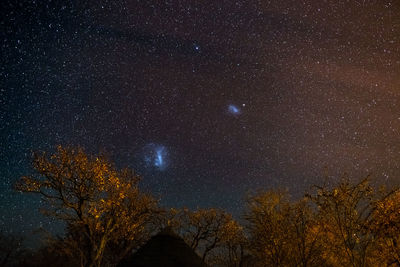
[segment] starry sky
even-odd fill
[[[142,186],[161,198],[162,205],[178,207],[220,207],[239,215],[246,192],[259,189],[287,188],[292,195],[299,196],[313,184],[334,183],[344,172],[358,179],[372,173],[373,180],[389,185],[400,185],[400,0],[246,0],[218,0],[155,1],[145,0],[27,1],[5,0],[0,3],[1,51],[0,84],[0,229],[28,234],[38,227],[53,229],[54,224],[40,216],[36,208],[40,204],[37,198],[13,192],[12,186],[21,175],[31,173],[30,156],[32,150],[54,151],[55,145],[80,145],[90,153],[104,152],[120,167],[131,167],[143,176]]]

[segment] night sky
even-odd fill
[[[400,185],[400,0],[310,0],[242,1],[224,0],[152,1],[148,0],[84,1],[17,1],[5,0],[0,3],[1,52],[0,89],[0,228],[9,232],[29,234],[39,227],[51,230],[57,227],[37,213],[38,198],[14,192],[12,186],[21,175],[31,173],[30,158],[32,150],[54,151],[56,144],[82,146],[90,153],[104,152],[120,167],[131,167],[143,176],[142,186],[160,197],[163,205],[178,207],[220,207],[238,216],[243,206],[243,198],[247,192],[259,189],[287,188],[293,196],[299,196],[313,184],[334,183],[345,171],[356,180],[372,173],[373,180],[388,185]]]

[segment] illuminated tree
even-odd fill
[[[319,266],[323,265],[323,260],[320,256],[322,248],[319,239],[321,234],[321,230],[318,226],[318,222],[308,200],[304,199],[294,203],[290,202],[288,196],[285,192],[273,191],[261,192],[249,198],[245,218],[248,222],[247,226],[247,230],[249,234],[249,248],[256,261],[256,265],[263,266]]]
[[[245,236],[243,231],[243,227],[239,225],[236,221],[231,219],[230,221],[226,223],[222,230],[221,236],[221,240],[220,245],[211,251],[207,257],[206,263],[207,263],[211,266],[228,266],[232,267],[237,266],[241,266],[244,256],[245,251],[247,244],[247,240]]]
[[[380,252],[380,255],[388,266],[400,266],[400,191],[394,190],[384,195],[386,196],[376,202],[376,207],[372,215],[372,218],[370,226],[378,241],[378,245],[377,246]]]
[[[379,258],[376,253],[376,240],[370,228],[371,216],[374,210],[375,197],[374,192],[367,179],[366,179],[354,185],[347,181],[341,182],[337,187],[330,189],[323,187],[318,187],[317,194],[311,198],[318,207],[318,212],[320,220],[320,226],[323,232],[322,241],[325,245],[323,255],[329,264],[335,266],[380,266]]]
[[[326,263],[321,256],[323,249],[323,245],[321,242],[321,238],[323,233],[319,223],[319,219],[316,215],[312,206],[308,198],[304,198],[297,202],[292,204],[291,213],[291,227],[294,232],[292,241],[294,254],[293,252],[291,256],[295,266],[300,266],[304,267],[309,266],[319,266],[326,265]]]
[[[250,235],[250,247],[252,254],[256,257],[258,262],[262,265],[277,266],[287,265],[289,254],[289,241],[293,238],[289,220],[290,218],[290,205],[289,201],[284,193],[276,192],[266,192],[250,197],[247,204],[247,211],[245,218],[248,222],[248,231]]]
[[[240,261],[240,253],[239,248],[242,244],[244,236],[242,231],[242,227],[234,220],[231,215],[221,210],[212,208],[210,209],[200,209],[195,211],[191,211],[185,208],[179,211],[175,210],[173,218],[169,220],[169,224],[181,235],[189,246],[200,254],[203,260],[207,262],[221,260],[221,251],[227,252],[225,260],[236,261]],[[208,255],[212,256],[212,259],[208,260]]]
[[[46,215],[53,216],[67,223],[67,232],[71,235],[82,233],[79,238],[70,236],[69,243],[79,254],[82,259],[80,265],[89,266],[100,266],[108,244],[122,240],[134,242],[145,230],[145,226],[156,209],[157,203],[151,196],[140,191],[138,187],[139,177],[128,169],[118,170],[102,156],[93,157],[88,155],[80,148],[64,148],[59,146],[55,154],[49,155],[42,153],[34,153],[33,167],[36,171],[35,175],[22,177],[16,184],[16,189],[20,191],[39,194],[49,204],[44,211]],[[133,245],[126,245],[127,253]]]

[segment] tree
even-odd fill
[[[312,200],[318,207],[319,223],[323,231],[322,240],[326,245],[323,255],[329,264],[335,266],[375,266],[380,265],[379,259],[376,255],[376,240],[373,233],[370,228],[371,216],[374,210],[375,197],[373,188],[370,185],[367,178],[356,184],[353,184],[345,180],[331,190],[325,187],[317,187],[317,194],[314,196],[310,196]]]
[[[16,189],[23,192],[39,194],[49,204],[44,212],[46,215],[55,217],[67,223],[67,237],[72,242],[63,242],[70,245],[72,250],[81,256],[81,266],[100,266],[108,244],[122,240],[132,241],[125,248],[127,254],[135,242],[136,238],[141,235],[145,228],[146,223],[150,220],[157,207],[156,201],[148,194],[141,192],[138,187],[139,177],[128,169],[117,170],[104,156],[89,156],[80,148],[62,147],[58,145],[56,153],[49,155],[45,153],[34,153],[33,164],[36,174],[22,177],[16,184]],[[77,233],[83,234],[76,237]]]
[[[203,260],[210,263],[210,261],[221,260],[221,251],[223,250],[228,253],[227,258],[231,262],[240,260],[240,250],[238,254],[239,247],[243,241],[244,236],[242,231],[242,227],[233,219],[231,215],[221,210],[212,208],[210,209],[200,209],[193,211],[186,208],[180,210],[172,210],[174,216],[170,216],[169,225],[174,228],[177,233],[181,235],[189,246],[200,254]],[[210,255],[212,255],[212,259],[208,260]]]
[[[377,201],[372,216],[370,227],[377,240],[378,245],[377,245],[384,262],[388,266],[400,266],[400,190],[393,190],[388,193],[384,193],[384,197]]]
[[[293,233],[290,229],[290,204],[286,194],[281,192],[263,192],[249,198],[247,202],[247,211],[244,218],[248,221],[247,228],[249,235],[250,249],[252,253],[256,258],[258,263],[263,266],[281,266],[288,265],[289,250],[289,242],[293,237]]]
[[[18,236],[13,235],[4,233],[5,232],[0,231],[0,266],[2,267],[9,266],[13,266],[20,262],[22,256],[26,253],[26,250],[22,247],[23,238]]]
[[[247,223],[246,227],[249,235],[249,248],[256,261],[259,266],[321,266],[324,262],[320,256],[321,252],[321,244],[319,241],[321,233],[317,220],[308,200],[305,198],[297,202],[291,202],[286,192],[278,191],[265,191],[250,197],[247,202],[247,210],[245,216]]]
[[[294,245],[293,250],[296,253],[292,253],[292,261],[294,262],[294,266],[300,266],[304,267],[309,266],[322,266],[327,264],[321,256],[323,249],[323,245],[321,242],[322,231],[319,224],[319,220],[308,198],[304,198],[292,204],[291,213],[291,221],[290,219],[292,230],[294,231],[292,240]]]

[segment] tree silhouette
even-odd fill
[[[0,266],[12,266],[17,264],[26,252],[22,245],[23,239],[22,237],[14,235],[3,233],[5,232],[0,231]]]

